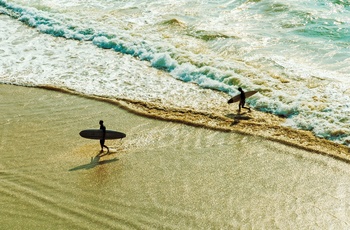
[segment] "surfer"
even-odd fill
[[[109,148],[104,144],[105,142],[106,128],[103,124],[103,120],[100,120],[99,122],[100,126],[100,130],[102,130],[103,134],[102,138],[100,140],[101,149],[100,153],[104,152],[103,151],[104,146],[106,149],[107,147],[107,153],[109,152]]]
[[[238,112],[240,112],[242,107],[243,108],[250,110],[248,111],[251,111],[249,107],[245,107],[245,100],[246,96],[245,98],[245,93],[241,87],[238,88],[238,89],[240,92],[241,93],[240,96],[239,108]]]

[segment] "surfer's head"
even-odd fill
[[[101,126],[103,124],[103,120],[100,120],[99,123]]]
[[[243,91],[241,87],[238,88],[238,89],[241,93]]]

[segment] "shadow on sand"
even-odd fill
[[[236,114],[228,114],[225,116],[234,120],[231,124],[232,127],[232,125],[236,125],[242,120],[248,120],[252,119],[252,117],[245,115],[248,113],[240,113]]]
[[[94,157],[91,158],[91,162],[87,164],[81,165],[71,169],[68,170],[71,171],[75,171],[84,169],[87,170],[96,167],[96,166],[111,163],[119,160],[116,158],[111,159],[107,160],[104,160],[100,161],[101,157],[108,155],[111,155],[109,154],[99,154]]]

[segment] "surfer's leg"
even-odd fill
[[[241,107],[247,109],[249,111],[251,111],[250,107]]]
[[[109,148],[105,145],[103,146],[107,149],[107,153],[109,153]]]
[[[241,112],[241,108],[244,108],[244,101],[242,102],[241,100],[239,103],[239,107],[238,112],[240,113]]]
[[[104,144],[105,140],[104,139],[100,139],[101,152],[100,150],[101,154],[103,151]]]
[[[244,106],[241,108],[244,108],[248,110],[249,111],[251,111],[250,107],[246,107]]]
[[[240,107],[241,105],[240,109],[243,108],[248,110],[251,111],[250,107],[245,107],[245,102],[244,100],[241,104],[240,102]],[[239,111],[240,111],[240,110],[239,109]]]

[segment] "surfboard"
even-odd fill
[[[230,103],[228,104],[240,101],[240,95],[241,94],[237,95],[228,100],[227,103]],[[249,92],[245,92],[245,94],[246,98],[247,98],[257,93],[259,91],[247,91]]]
[[[89,139],[101,139],[103,135],[103,134],[102,130],[98,129],[85,129],[87,130],[83,130],[79,133],[81,137]],[[111,130],[106,130],[105,140],[106,139],[120,139],[126,137],[126,134],[119,132]]]

